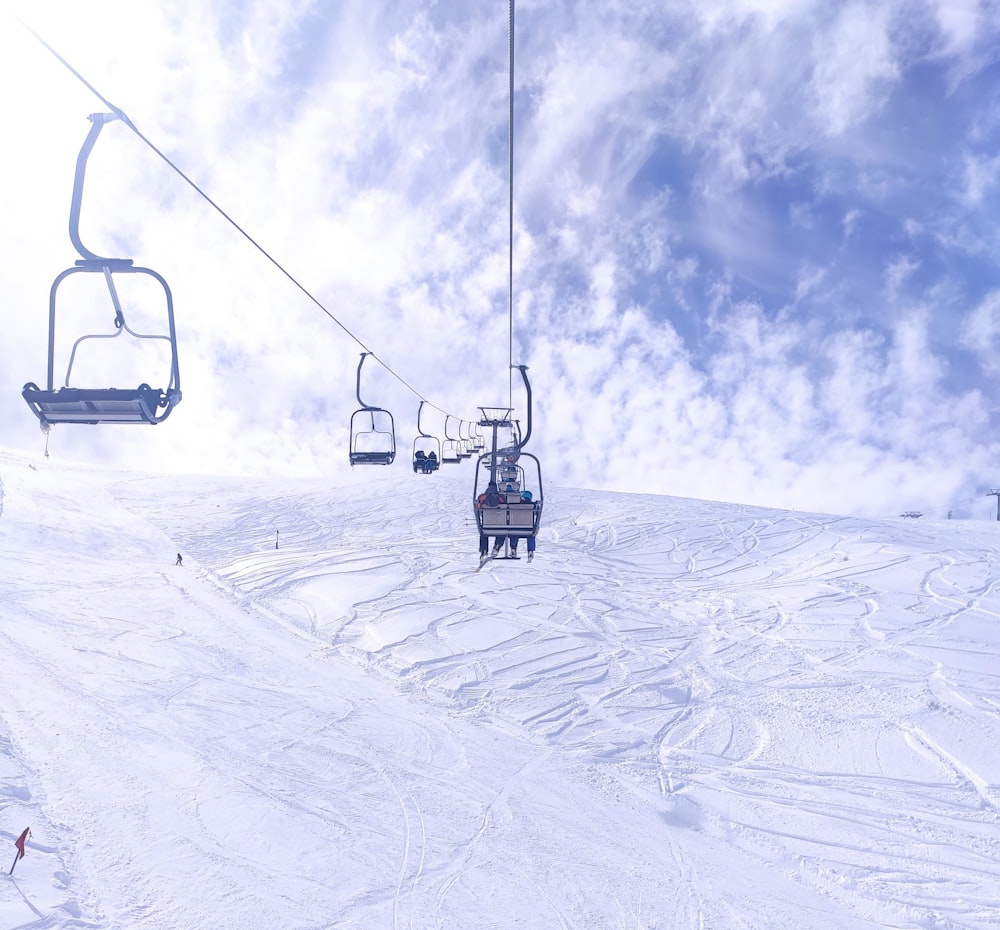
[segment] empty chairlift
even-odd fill
[[[475,451],[474,442],[472,436],[473,423],[466,421],[460,421],[458,432],[459,436],[458,443],[458,448],[460,459],[466,459],[471,458]],[[464,423],[467,427],[467,431],[469,435],[462,437],[462,427]]]
[[[33,382],[26,383],[21,393],[44,429],[59,423],[160,423],[181,400],[173,301],[168,283],[155,271],[134,265],[131,259],[101,257],[84,246],[79,236],[79,219],[88,157],[105,123],[119,118],[118,114],[91,114],[92,125],[77,159],[69,222],[70,239],[82,259],[56,277],[50,289],[47,380],[44,389]],[[164,387],[151,387],[147,365],[166,378]],[[134,376],[130,386],[92,386],[97,379],[127,381]],[[56,356],[66,365],[64,382],[56,388]],[[89,314],[86,329],[96,325],[97,331],[73,332]],[[61,324],[57,341],[57,308],[70,322]],[[59,290],[70,279],[74,285]]]
[[[382,408],[365,404],[360,395],[360,386],[361,372],[365,359],[371,352],[362,352],[357,371],[357,399],[361,407],[352,414],[350,425],[350,462],[352,466],[360,464],[373,465],[388,465],[393,462],[396,452],[394,422],[390,412]]]
[[[459,463],[461,460],[462,443],[461,439],[451,436],[448,429],[448,423],[449,419],[454,419],[450,415],[446,415],[444,428],[445,438],[442,444],[442,462],[449,464]]]

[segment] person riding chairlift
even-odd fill
[[[485,506],[488,507],[496,507],[507,502],[505,495],[500,492],[497,483],[491,481],[488,485],[486,491],[478,496],[477,502],[480,509]]]
[[[479,495],[476,502],[476,507],[480,510],[484,507],[497,507],[507,503],[506,496],[500,493],[496,482],[490,482],[485,492]],[[479,546],[480,560],[484,561],[487,556],[489,545],[488,536],[481,533]],[[503,536],[495,536],[492,556],[497,557],[503,543]]]
[[[527,561],[532,562],[536,546],[536,537],[533,535],[527,537]],[[524,490],[520,496],[521,503],[532,503],[532,491]],[[518,537],[512,537],[510,541],[511,556],[516,557],[517,553]]]

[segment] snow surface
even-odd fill
[[[28,851],[0,892],[0,928],[196,928],[589,929],[1000,928],[999,528],[995,523],[856,519],[669,498],[549,489],[536,560],[490,563],[479,574],[467,471],[385,478],[381,469],[348,487],[208,478],[126,475],[0,452],[0,836],[13,860],[13,840],[30,824]]]

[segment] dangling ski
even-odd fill
[[[488,555],[481,557],[479,564],[475,569],[475,573],[477,573],[488,563],[494,560],[498,556],[495,554],[488,554]]]

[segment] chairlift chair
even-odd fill
[[[414,441],[413,450],[413,469],[416,474],[430,474],[439,469],[441,461],[441,444],[438,438],[423,431],[421,424],[421,412],[425,401],[421,400],[418,410],[417,425],[418,435]]]
[[[498,492],[504,499],[502,503],[492,507],[480,504],[479,499],[485,488],[476,488],[475,511],[480,534],[506,539],[531,537],[536,536],[539,528],[544,500],[541,469],[538,459],[530,453],[525,453],[524,457],[532,462],[532,468],[527,479],[522,479],[514,491],[508,493],[501,484]],[[532,501],[523,501],[520,496],[523,490],[532,491]]]
[[[137,423],[156,424],[163,421],[180,401],[181,395],[172,294],[164,278],[149,268],[135,266],[132,260],[99,256],[83,245],[79,233],[79,222],[87,159],[105,123],[121,118],[120,114],[97,113],[89,116],[92,125],[78,155],[70,211],[69,232],[71,241],[81,258],[55,278],[50,290],[47,380],[45,389],[30,381],[23,386],[22,395],[44,430],[58,423]],[[89,388],[70,385],[78,350],[88,341],[120,338],[124,333],[138,340],[158,340],[169,344],[169,374],[166,388],[154,388],[145,382],[134,388],[111,387]],[[70,351],[64,382],[58,389],[55,385],[57,296],[60,285],[70,277],[78,274],[97,274],[103,276],[114,312],[113,331],[83,334],[74,341]],[[165,298],[165,333],[140,333],[129,324],[132,306],[127,315],[115,275],[137,275],[152,278],[162,290]]]
[[[466,459],[471,458],[474,453],[474,446],[471,436],[462,437],[462,428],[463,424],[467,424],[471,435],[471,432],[472,424],[465,421],[460,421],[458,431],[459,435],[458,442],[458,453],[461,459]]]
[[[394,422],[390,412],[382,408],[366,404],[360,396],[360,386],[361,372],[365,359],[371,352],[362,352],[357,371],[357,399],[361,407],[352,414],[350,425],[350,465],[389,465],[394,461],[396,450],[394,427]]]
[[[448,420],[454,418],[450,415],[446,415],[444,429],[445,438],[442,444],[441,457],[442,463],[453,464],[458,463],[462,460],[461,449],[461,440],[450,435],[448,429]]]
[[[524,449],[531,434],[531,391],[526,372],[526,366],[518,366],[527,392],[527,427],[523,436],[510,408],[480,408],[483,414],[478,426],[488,427],[493,435],[490,450],[481,455],[474,479],[473,503],[479,534],[505,540],[536,537],[539,530],[544,500],[541,465],[538,458]],[[486,506],[481,500],[490,483],[495,483],[505,499],[495,506]],[[501,432],[509,431],[515,440],[501,444]],[[532,491],[532,501],[523,501],[520,494],[526,490]],[[505,488],[507,483],[518,486],[508,495]]]

